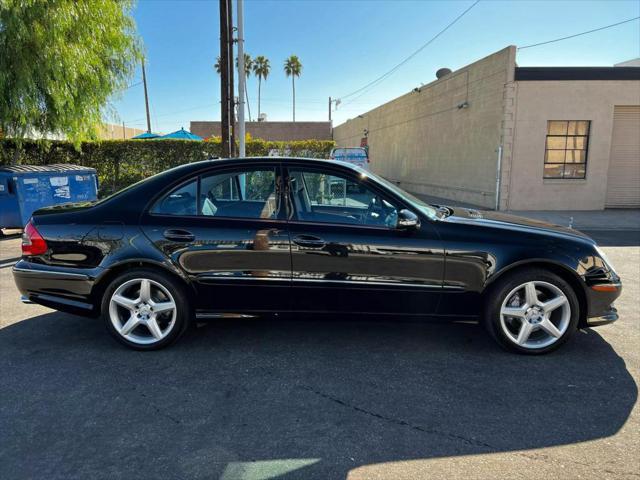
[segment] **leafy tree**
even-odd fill
[[[258,89],[258,118],[260,118],[261,110],[261,82],[263,79],[266,81],[270,73],[271,68],[270,64],[269,59],[264,56],[259,56],[254,59],[253,64],[253,71],[255,76],[257,76],[259,82]]]
[[[0,129],[20,142],[27,135],[35,132],[64,135],[78,145],[82,139],[95,137],[97,127],[101,122],[111,96],[125,90],[141,56],[141,46],[135,30],[135,24],[130,14],[133,0],[0,0]]]
[[[253,65],[253,60],[249,54],[244,53],[244,63],[245,79],[247,79],[251,76]],[[251,121],[250,103],[249,102],[248,93],[247,82],[245,82],[245,93],[247,109],[248,109],[249,121]],[[236,58],[236,68],[238,68],[238,58]]]
[[[295,123],[295,78],[300,76],[302,72],[302,65],[299,59],[296,55],[291,55],[285,62],[284,66],[284,70],[287,77],[292,77],[293,105],[293,120]]]

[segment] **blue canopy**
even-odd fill
[[[158,138],[165,139],[180,139],[187,140],[202,141],[203,138],[188,131],[183,128],[179,130],[160,137]]]
[[[155,133],[145,132],[136,136],[132,137],[132,139],[149,139],[156,138],[160,137],[160,135]]]

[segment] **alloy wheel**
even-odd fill
[[[507,338],[519,347],[527,349],[539,349],[547,347],[558,341],[568,329],[571,318],[571,307],[567,297],[560,288],[548,282],[540,281],[529,281],[515,288],[505,297],[500,310],[500,325]]]
[[[111,297],[109,305],[109,313],[110,319],[116,331],[125,339],[136,344],[145,345],[156,343],[165,338],[172,330],[176,323],[177,311],[176,303],[170,292],[160,283],[147,278],[131,279],[123,284],[116,289]]]

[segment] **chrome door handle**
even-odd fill
[[[310,235],[299,235],[293,238],[293,242],[298,245],[303,247],[320,249],[326,246],[326,242],[321,238]]]
[[[189,231],[178,229],[168,229],[162,234],[166,239],[177,242],[191,242],[195,240],[195,235]]]

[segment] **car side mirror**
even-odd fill
[[[396,228],[400,230],[416,230],[420,228],[420,220],[418,216],[413,212],[407,209],[401,209],[398,213],[397,227]]]

